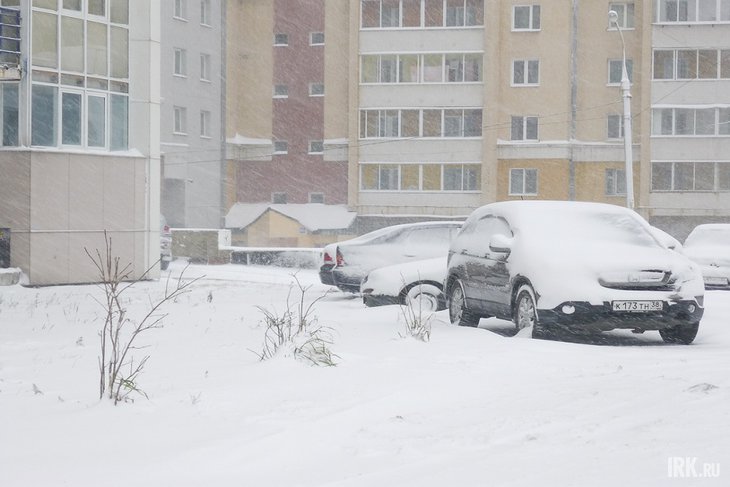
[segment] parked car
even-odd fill
[[[689,344],[695,339],[703,312],[704,287],[699,267],[681,254],[658,242],[646,221],[633,211],[613,205],[594,203],[539,201],[511,201],[485,205],[472,213],[453,242],[449,252],[445,290],[451,322],[461,325],[476,326],[480,318],[491,316],[514,321],[519,330],[532,326],[533,337],[545,337],[560,329],[602,331],[625,327],[639,333],[657,329],[666,342]]]
[[[361,280],[372,270],[384,266],[446,255],[451,241],[463,222],[457,221],[439,221],[396,225],[377,230],[353,239],[327,245],[323,250],[322,257],[323,261],[319,271],[320,281],[325,284],[335,286],[344,291],[356,293],[360,291]]]
[[[160,261],[160,269],[164,271],[168,268],[172,258],[171,250],[172,246],[172,236],[170,228],[167,224],[165,217],[160,214],[160,250],[161,254]]]
[[[443,283],[445,278],[447,258],[445,253],[444,256],[431,259],[421,260],[378,268],[370,272],[362,282],[360,291],[362,295],[364,304],[369,307],[393,304],[409,305],[416,309],[424,311],[438,311],[446,308],[445,297],[443,293]]]
[[[709,289],[730,289],[730,224],[704,224],[698,226],[690,233],[685,242],[684,247],[685,255],[699,265],[703,276],[705,287]]]

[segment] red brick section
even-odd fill
[[[287,193],[287,203],[308,203],[310,192],[324,193],[326,204],[345,204],[347,200],[347,163],[324,162],[322,155],[309,155],[309,140],[324,140],[323,127],[324,97],[309,97],[309,83],[324,83],[324,46],[310,46],[310,36],[311,32],[324,32],[324,0],[274,0],[274,31],[271,35],[274,62],[273,83],[288,85],[288,98],[273,100],[273,139],[288,141],[288,155],[274,155],[272,161],[259,162],[245,161],[238,166],[238,202],[270,202],[273,191]],[[274,34],[288,34],[288,47],[273,46]]]

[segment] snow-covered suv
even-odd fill
[[[561,327],[602,331],[623,328],[641,332],[657,329],[666,342],[689,344],[695,339],[703,312],[704,285],[699,267],[681,254],[660,243],[654,235],[649,224],[635,212],[618,206],[594,203],[543,201],[508,201],[483,206],[472,213],[453,242],[449,252],[445,289],[451,322],[475,327],[481,317],[493,316],[514,321],[518,329],[532,327],[533,336],[544,336]]]

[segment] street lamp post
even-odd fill
[[[623,117],[624,139],[625,165],[626,189],[626,206],[630,209],[634,209],[633,170],[632,136],[631,99],[630,84],[626,61],[626,51],[624,37],[621,29],[618,23],[619,18],[616,11],[611,10],[609,13],[609,22],[616,27],[621,39],[623,56],[622,61],[622,69],[621,88],[623,100]]]

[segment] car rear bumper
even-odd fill
[[[320,282],[326,285],[336,286],[341,290],[346,292],[357,293],[360,291],[360,285],[362,278],[359,276],[354,276],[346,274],[331,266],[321,266],[319,273]]]
[[[665,329],[685,324],[699,322],[703,315],[704,309],[694,300],[685,300],[677,302],[665,303],[662,311],[637,312],[621,311],[613,311],[610,303],[606,302],[602,305],[594,305],[584,302],[565,302],[553,309],[538,309],[538,316],[540,323],[547,326],[554,325],[605,331],[615,329],[632,329],[644,331]]]

